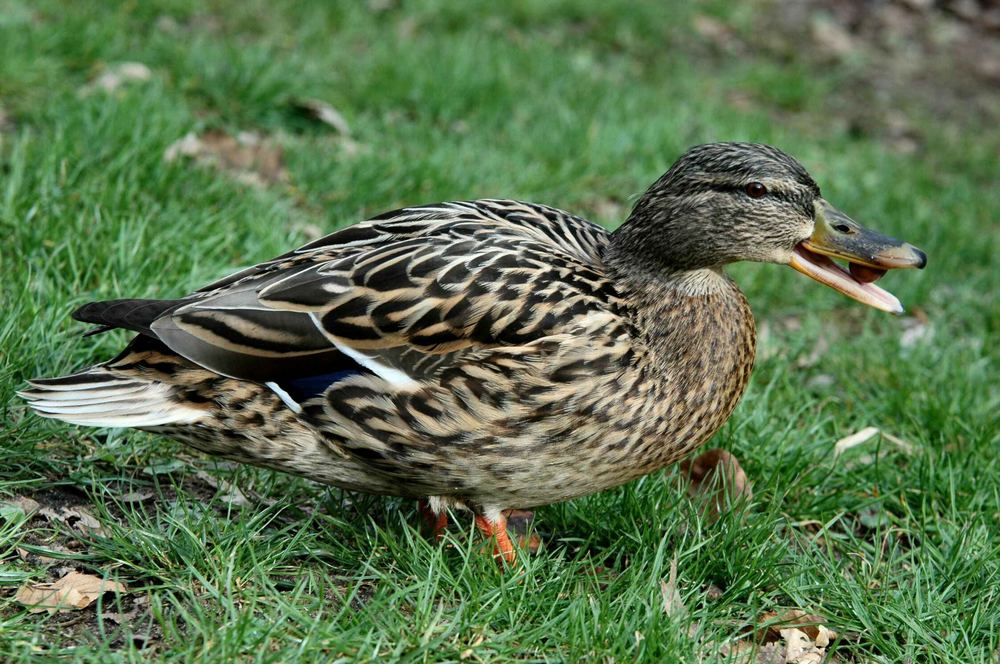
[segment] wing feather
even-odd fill
[[[395,385],[441,373],[469,350],[521,344],[571,328],[577,320],[609,307],[616,295],[601,270],[600,257],[608,238],[604,229],[555,209],[509,201],[490,200],[405,208],[341,230],[274,259],[215,282],[191,295],[188,302],[152,322],[150,330],[174,351],[203,366],[226,375],[265,382],[288,377],[322,374],[338,375],[350,359]]]

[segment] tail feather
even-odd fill
[[[149,336],[155,337],[150,328],[153,321],[185,303],[186,300],[120,299],[92,302],[82,306],[70,314],[74,319],[83,322],[95,324],[99,327],[89,333],[98,333],[115,328],[128,329]]]
[[[58,378],[29,380],[30,389],[17,392],[38,415],[83,425],[107,427],[148,427],[195,422],[206,415],[206,411],[181,403],[174,397],[172,387],[161,383],[118,376],[105,367],[94,367],[83,372]]]
[[[18,393],[24,397],[43,402],[57,404],[80,403],[101,403],[134,398],[141,391],[146,388],[146,384],[137,384],[118,388],[113,386],[102,389],[82,391],[78,390],[49,390],[43,389],[24,390]]]

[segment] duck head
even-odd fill
[[[670,272],[720,268],[737,260],[784,264],[854,299],[886,312],[903,313],[899,299],[873,283],[889,269],[922,268],[927,264],[926,254],[912,245],[861,226],[823,198],[817,184],[800,163],[780,150],[766,145],[743,143],[715,143],[694,147],[682,156],[637,202],[628,220],[612,235],[612,246],[631,254],[639,263]]]

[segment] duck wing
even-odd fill
[[[372,373],[400,387],[436,376],[471,349],[519,345],[571,329],[578,320],[606,311],[617,298],[600,265],[608,233],[601,227],[553,208],[511,201],[483,200],[400,209],[336,232],[289,253],[216,282],[181,300],[163,301],[133,300],[91,304],[77,312],[77,318],[107,326],[127,327],[159,339],[173,351],[195,363],[223,375],[284,386],[304,397],[317,394],[339,379],[360,372]]]

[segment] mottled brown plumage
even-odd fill
[[[704,442],[728,419],[747,385],[754,358],[754,321],[742,293],[723,271],[724,264],[743,259],[793,264],[818,222],[819,189],[800,164],[772,147],[747,144],[714,144],[689,151],[639,200],[628,220],[615,233],[553,208],[503,199],[445,203],[398,210],[350,227],[173,301],[124,300],[90,304],[73,314],[82,321],[140,332],[118,358],[73,376],[34,382],[23,395],[43,415],[94,426],[134,426],[178,438],[207,453],[298,474],[353,491],[431,499],[434,510],[466,506],[492,534],[503,524],[502,510],[547,504],[605,490],[669,465]],[[510,558],[509,544],[498,539],[500,554]]]

